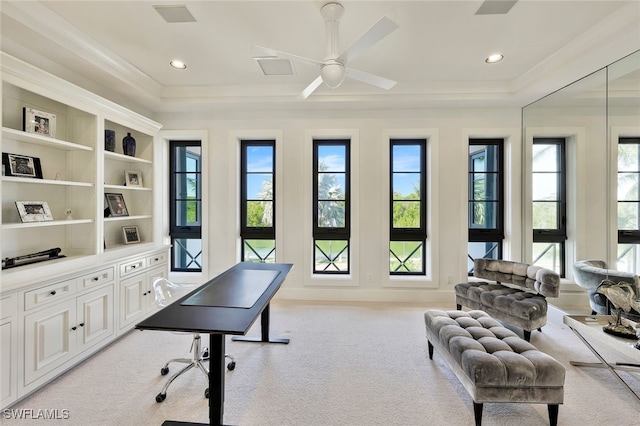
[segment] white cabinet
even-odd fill
[[[15,294],[0,298],[0,338],[2,343],[0,347],[0,386],[0,402],[3,407],[8,405],[17,399],[17,348],[18,344],[17,329],[17,299]]]
[[[164,208],[154,181],[154,159],[162,157],[154,148],[153,139],[162,125],[0,51],[1,107],[0,150],[5,158],[0,183],[0,258],[3,262],[0,278],[1,315],[0,320],[0,361],[2,409],[22,398],[134,327],[136,323],[155,309],[151,284],[152,276],[167,276],[168,248],[160,231],[154,224],[161,223],[157,216]],[[15,206],[19,201],[37,201],[48,205],[53,220],[25,222]],[[11,265],[5,259],[28,255],[59,247],[61,257],[54,259],[38,259],[39,263]],[[25,108],[35,110],[50,122],[45,134],[33,131],[24,117]],[[106,194],[117,194],[126,203],[127,213],[116,216],[105,214]],[[136,139],[135,155],[124,155],[121,141],[128,133]],[[105,130],[116,131],[116,148],[112,152],[105,148]],[[128,244],[122,227],[135,229],[139,242]],[[136,178],[127,180],[124,175],[131,171]]]
[[[149,303],[147,300],[153,296],[148,291],[148,283],[146,274],[142,273],[120,281],[120,312],[119,325],[121,329],[127,328],[133,325],[137,320],[141,318],[146,311]]]
[[[102,287],[54,304],[45,303],[47,307],[25,316],[24,321],[25,362],[24,371],[24,386],[28,387],[38,379],[55,369],[92,346],[114,335],[114,284],[112,282]]]
[[[119,304],[120,308],[119,325],[121,330],[126,330],[130,328],[151,312],[159,308],[156,304],[152,284],[154,279],[160,277],[167,278],[168,274],[168,269],[166,261],[161,264],[154,261],[159,260],[166,259],[166,253],[164,253],[146,258],[141,258],[120,265],[121,278],[119,285],[119,291],[120,297]]]
[[[24,386],[30,385],[33,381],[69,360],[75,352],[76,344],[76,334],[70,327],[77,327],[75,299],[66,301],[52,306],[25,317],[25,353]]]

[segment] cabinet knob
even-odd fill
[[[75,326],[70,329],[73,331],[74,331],[78,328]]]
[[[80,323],[79,326],[82,327],[85,325],[84,323]]]
[[[93,281],[98,281],[99,279],[99,277],[95,277],[94,276]]]
[[[50,292],[50,296],[51,294],[52,296],[56,294],[56,291],[54,290]]]

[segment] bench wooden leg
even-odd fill
[[[433,355],[434,349],[433,345],[428,340],[428,349],[429,359],[431,360],[433,359]]]
[[[475,425],[477,426],[481,426],[482,419],[483,405],[482,403],[477,403],[475,402],[473,403],[474,407],[474,411]]]
[[[458,304],[456,304],[456,308],[457,310],[461,310],[462,309],[462,305]]]
[[[549,418],[549,422],[550,426],[557,426],[557,425],[559,406],[558,404],[549,404],[548,407]]]
[[[528,342],[530,341],[531,335],[531,331],[523,330],[524,334],[524,340]]]

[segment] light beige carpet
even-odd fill
[[[428,359],[423,314],[430,307],[402,304],[304,302],[275,300],[271,309],[271,336],[291,338],[290,345],[228,342],[226,350],[237,358],[237,369],[226,372],[225,423],[242,425],[474,425],[472,400],[436,352],[433,362]],[[6,410],[0,418],[3,425],[161,425],[165,419],[201,422],[208,422],[207,401],[203,396],[207,381],[200,372],[193,370],[173,383],[163,403],[156,403],[155,398],[166,378],[158,374],[167,358],[189,355],[190,336],[163,332],[133,331],[95,356],[11,408],[15,410],[68,410],[69,419],[52,421],[7,419]],[[566,367],[565,402],[559,409],[559,425],[636,425],[640,423],[640,403],[606,370],[572,367],[569,360],[595,361],[595,357],[562,322],[562,312],[551,307],[549,322],[540,332],[532,332],[532,343],[561,362]],[[532,404],[485,404],[483,425],[548,425],[547,406]],[[625,379],[640,394],[640,374],[623,373]],[[258,323],[249,335],[260,335]]]

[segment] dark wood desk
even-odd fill
[[[257,341],[266,342],[274,341],[268,336],[269,316],[269,303],[293,266],[292,264],[239,263],[218,276],[136,325],[137,329],[148,330],[177,331],[207,333],[210,337],[209,351],[210,355],[209,368],[209,413],[210,425],[222,425],[224,412],[225,345],[225,335],[245,335],[258,317],[262,315],[262,338]],[[183,425],[192,423],[166,421],[162,425]]]

